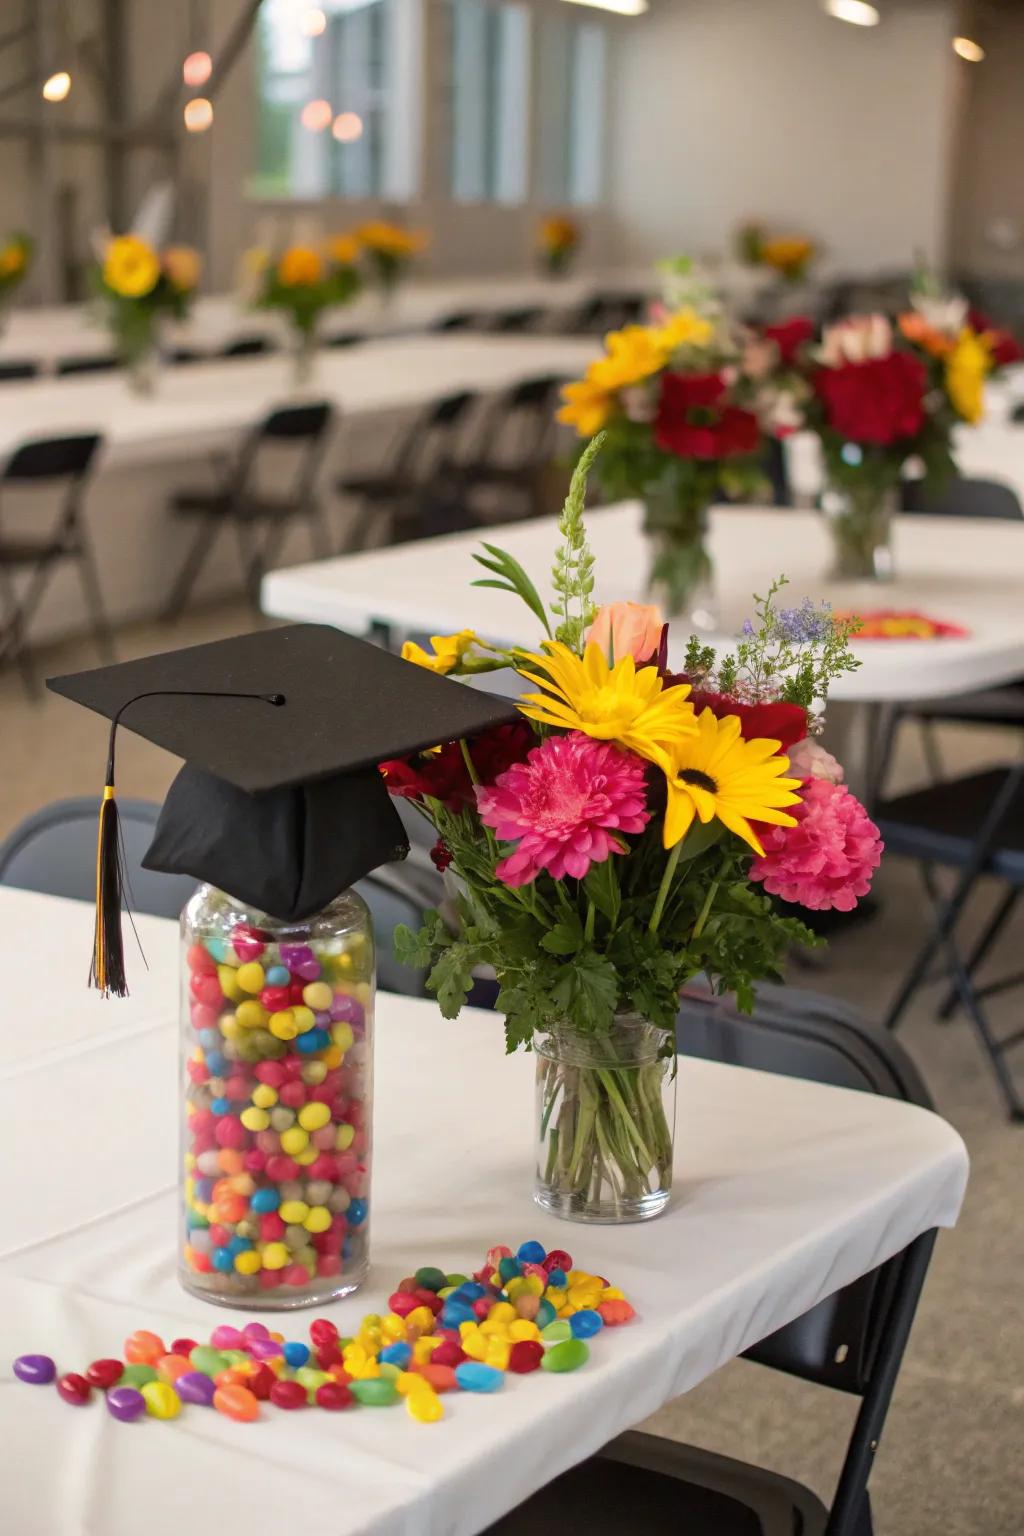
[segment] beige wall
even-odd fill
[[[976,275],[1024,280],[1024,14],[989,13],[982,33],[988,55],[981,65],[959,64],[960,132],[950,224],[952,260],[957,269]]]

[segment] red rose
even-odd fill
[[[441,801],[452,811],[475,803],[472,783],[458,742],[448,742],[433,752],[417,753],[406,759],[389,760],[378,765],[391,794],[397,797],[415,799],[430,796]],[[499,726],[470,740],[469,749],[479,782],[488,785],[515,762],[523,761],[536,740],[532,730],[525,720]]]
[[[885,357],[819,370],[814,377],[814,386],[823,403],[828,424],[846,439],[856,443],[886,445],[915,436],[924,423],[925,368],[920,359],[905,352],[895,351]]]
[[[715,460],[731,456],[756,452],[760,441],[760,432],[756,416],[723,401],[727,386],[720,374],[687,375],[667,372],[662,376],[660,401],[654,427],[655,443],[665,451],[682,458]]]
[[[740,719],[741,735],[745,740],[761,739],[778,740],[783,750],[787,750],[807,736],[807,714],[803,707],[792,703],[777,701],[750,704],[739,702],[720,694],[695,690],[690,697],[697,712],[709,707],[718,719],[734,714]]]
[[[1010,331],[1003,329],[990,329],[985,333],[994,366],[1003,367],[1019,362],[1024,358],[1024,354],[1019,343]]]
[[[763,332],[765,339],[773,341],[779,349],[781,361],[786,367],[793,364],[800,349],[814,337],[815,331],[814,323],[808,317],[796,316],[784,320],[776,324],[765,326]]]

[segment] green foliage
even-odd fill
[[[557,599],[551,606],[552,613],[561,619],[555,633],[556,638],[578,654],[582,654],[584,633],[592,622],[596,611],[592,599],[593,585],[593,556],[587,541],[583,517],[589,472],[605,441],[605,434],[600,433],[586,446],[575,467],[559,523],[563,544],[557,552],[552,574],[552,584]],[[579,608],[575,615],[571,611],[574,604]]]
[[[471,585],[478,587],[492,588],[518,595],[543,626],[550,639],[551,631],[542,601],[533,583],[521,565],[511,554],[485,542],[483,547],[487,555],[474,554],[473,559],[480,565],[493,573],[493,578],[476,579]]]

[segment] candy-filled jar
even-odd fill
[[[185,1290],[215,1304],[272,1310],[320,1304],[356,1290],[367,1272],[372,1102],[373,937],[368,907],[355,892],[346,891],[313,918],[285,923],[254,911],[209,885],[202,885],[182,913],[182,1213],[179,1274]]]

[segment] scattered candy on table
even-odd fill
[[[95,1389],[106,1394],[107,1409],[115,1419],[126,1422],[146,1416],[160,1420],[177,1418],[183,1405],[210,1406],[228,1418],[246,1423],[260,1416],[262,1401],[289,1412],[314,1406],[326,1410],[387,1407],[404,1400],[408,1415],[418,1423],[434,1423],[443,1417],[442,1395],[453,1390],[484,1395],[503,1389],[505,1374],[566,1373],[587,1364],[591,1343],[603,1329],[627,1323],[635,1312],[620,1290],[602,1278],[574,1268],[571,1256],[562,1250],[545,1251],[540,1242],[528,1241],[514,1251],[501,1245],[490,1249],[481,1270],[471,1277],[424,1265],[402,1280],[389,1299],[389,1313],[365,1315],[355,1336],[343,1338],[329,1318],[316,1318],[309,1326],[309,1342],[288,1339],[258,1322],[215,1326],[206,1345],[183,1337],[168,1344],[150,1330],[136,1330],[123,1342],[124,1359],[98,1358],[81,1374],[70,1371],[57,1379],[57,1392],[69,1405],[86,1406]],[[53,1383],[58,1369],[49,1355],[26,1354],[13,1361],[15,1377],[30,1385]]]

